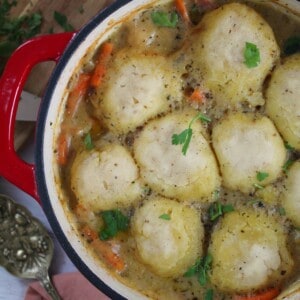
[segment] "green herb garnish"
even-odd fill
[[[204,298],[204,300],[213,300],[213,290],[211,289],[207,289],[209,290],[206,290]]]
[[[198,113],[190,122],[188,128],[182,131],[181,133],[172,135],[172,144],[175,145],[183,145],[182,150],[183,155],[186,155],[187,150],[189,146],[192,136],[193,132],[191,127],[194,122],[199,119],[203,121],[204,122],[211,122],[211,119],[201,113]]]
[[[165,213],[165,214],[160,215],[159,218],[165,220],[171,220],[171,216],[170,215]]]
[[[18,46],[28,39],[34,36],[39,33],[42,21],[42,16],[38,13],[34,13],[30,15],[24,15],[19,17],[13,18],[10,15],[10,11],[12,7],[16,6],[17,1],[2,0],[0,3],[0,76],[4,67],[7,59]]]
[[[94,146],[91,135],[89,132],[85,137],[84,140],[85,147],[87,150],[91,150],[95,147]]]
[[[212,222],[224,214],[229,212],[234,211],[234,207],[230,204],[226,205],[224,205],[217,201],[211,204],[208,210],[209,217]]]
[[[286,149],[290,151],[295,151],[295,148],[288,143],[286,141],[284,144]]]
[[[290,55],[295,53],[300,52],[300,36],[292,36],[286,40],[283,49],[284,47],[284,54],[286,55]]]
[[[286,212],[284,208],[283,207],[279,207],[278,210],[279,214],[282,216],[286,215]]]
[[[256,179],[260,182],[266,179],[269,175],[268,173],[264,172],[257,172]]]
[[[293,164],[294,160],[290,159],[288,159],[282,167],[283,172],[286,173],[287,173],[292,164]]]
[[[260,52],[256,45],[252,43],[248,42],[246,42],[244,50],[244,63],[248,68],[252,68],[257,67],[260,62]]]
[[[206,255],[206,256],[202,258],[197,260],[195,264],[191,267],[184,273],[184,277],[188,277],[197,276],[199,282],[201,286],[205,286],[208,281],[209,281],[209,277],[208,272],[211,268],[212,262],[212,256],[209,254]]]
[[[152,21],[154,24],[162,27],[166,27],[175,28],[177,24],[179,19],[177,13],[175,12],[173,12],[169,14],[165,12],[161,11],[155,11],[151,13],[151,17]]]
[[[74,27],[70,24],[69,23],[66,15],[60,13],[56,11],[55,10],[53,16],[55,20],[65,31],[66,32],[74,31]]]
[[[99,235],[101,240],[107,240],[115,236],[116,236],[119,231],[125,231],[128,229],[129,223],[129,219],[127,216],[123,215],[121,211],[117,210],[107,210],[109,211],[105,211],[101,212],[101,215],[104,222],[104,226],[101,230]]]

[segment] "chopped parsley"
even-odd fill
[[[293,164],[294,160],[290,159],[288,159],[282,167],[283,172],[286,173],[287,173],[292,164]]]
[[[204,300],[213,300],[213,290],[211,289],[207,289],[209,290],[206,290],[204,298]]]
[[[101,215],[104,222],[104,226],[101,230],[99,235],[101,240],[107,240],[115,236],[116,236],[119,231],[125,231],[128,229],[129,225],[129,219],[127,216],[123,215],[121,211],[117,210],[107,210],[109,211],[105,211],[101,212]]]
[[[25,15],[18,17],[11,17],[10,11],[13,7],[17,5],[17,1],[0,0],[0,5],[0,76],[4,68],[7,59],[18,46],[25,41],[39,33],[42,22],[42,15],[39,13],[33,13],[29,15]]]
[[[151,13],[151,17],[152,21],[154,24],[162,27],[166,27],[175,28],[178,22],[179,18],[177,13],[175,12],[169,13],[171,14],[161,11],[155,11]]]
[[[160,215],[159,218],[165,220],[171,220],[171,216],[170,215],[165,213],[165,214]]]
[[[199,282],[201,286],[205,286],[209,280],[209,276],[208,273],[211,268],[212,262],[212,256],[209,254],[208,253],[205,257],[201,258],[198,259],[195,264],[191,267],[184,273],[184,277],[188,277],[197,276]]]
[[[188,128],[182,131],[181,133],[172,135],[172,144],[175,145],[183,145],[182,147],[182,151],[183,155],[186,155],[192,136],[193,132],[191,127],[194,122],[199,119],[204,122],[209,123],[207,122],[211,122],[211,119],[207,116],[206,116],[201,113],[198,113],[190,122]]]
[[[279,214],[282,216],[286,215],[286,212],[284,208],[283,207],[279,207],[278,210]]]
[[[295,148],[288,143],[286,141],[284,144],[286,149],[290,151],[295,151]]]
[[[56,11],[55,10],[53,16],[55,21],[66,31],[64,32],[69,32],[74,31],[74,27],[70,24],[69,23],[66,15],[60,13]]]
[[[224,205],[217,201],[213,203],[212,203],[208,209],[208,212],[210,220],[213,221],[215,220],[224,214],[229,212],[234,211],[234,207],[230,204]]]
[[[266,179],[269,175],[268,173],[264,172],[257,172],[256,179],[260,182],[261,182]]]
[[[256,45],[252,43],[248,42],[246,42],[244,50],[244,64],[249,68],[253,68],[258,66],[260,62],[260,52]]]
[[[91,150],[95,147],[94,146],[91,135],[89,132],[85,137],[84,140],[85,147],[87,150]]]

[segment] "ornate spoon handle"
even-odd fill
[[[44,277],[43,275],[43,278],[40,278],[38,279],[40,283],[51,297],[54,300],[61,300],[61,299],[57,291],[51,281],[47,272]]]

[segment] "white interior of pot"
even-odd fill
[[[127,16],[129,12],[155,1],[148,0],[140,0],[138,1],[132,1],[111,15],[110,18],[105,20],[94,29],[81,43],[67,63],[61,75],[53,92],[51,103],[45,123],[44,143],[43,154],[47,188],[53,209],[61,228],[74,250],[92,272],[115,291],[127,298],[132,299],[145,299],[145,297],[133,290],[121,284],[103,268],[99,267],[99,265],[92,256],[87,255],[87,251],[74,233],[75,231],[61,203],[62,196],[62,192],[58,187],[58,168],[53,157],[53,152],[55,139],[62,116],[64,104],[66,99],[65,91],[70,78],[77,68],[81,58],[83,57],[89,47],[97,40],[98,45],[105,40],[110,33],[108,29],[117,21]],[[300,3],[295,0],[273,1],[291,9],[291,11],[300,14]]]

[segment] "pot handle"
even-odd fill
[[[27,41],[14,52],[8,61],[0,79],[0,139],[1,143],[0,150],[0,175],[34,198],[40,203],[35,180],[35,166],[24,161],[18,156],[14,148],[14,134],[16,115],[18,104],[22,90],[32,68],[38,63],[46,61],[53,61],[57,62],[75,33],[63,33],[40,36]]]

